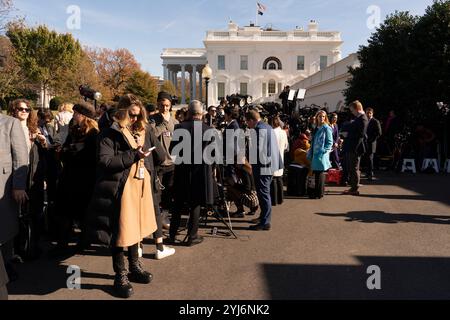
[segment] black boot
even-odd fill
[[[114,283],[114,290],[116,294],[118,297],[126,299],[131,297],[134,293],[134,292],[133,288],[128,278],[128,274],[126,270],[125,272],[121,273],[117,273],[115,276]]]
[[[128,275],[128,279],[132,282],[142,284],[148,284],[153,280],[153,275],[147,271],[143,270],[141,263],[139,260],[138,251],[138,244],[128,248],[129,266],[130,272]]]
[[[113,266],[115,273],[114,286],[114,290],[116,295],[121,298],[127,298],[131,297],[134,293],[133,288],[128,278],[128,272],[125,267],[125,260],[124,255],[123,248],[113,248],[112,252],[113,260]]]

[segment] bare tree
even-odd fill
[[[3,33],[6,29],[9,16],[11,12],[14,8],[13,4],[13,0],[0,0],[0,33]]]

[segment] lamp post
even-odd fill
[[[444,134],[443,139],[443,154],[444,162],[448,157],[448,124],[449,120],[448,117],[450,114],[450,105],[446,104],[443,102],[437,102],[437,106],[439,110],[440,110],[442,114]]]
[[[209,65],[208,63],[207,63],[202,72],[202,76],[205,80],[206,98],[206,104],[205,102],[206,108],[208,108],[208,88],[209,82],[212,76],[212,70]]]

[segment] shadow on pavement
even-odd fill
[[[17,265],[15,265],[17,271],[19,275],[19,279],[16,281],[8,285],[8,291],[10,296],[15,295],[33,295],[42,296],[50,294],[62,289],[67,289],[67,280],[71,274],[67,273],[68,266],[56,263],[53,261],[41,260],[36,262]]]
[[[275,300],[295,300],[304,299],[308,300],[323,299],[354,299],[358,300],[367,299],[387,299],[391,300],[404,299],[450,299],[450,258],[418,257],[355,257],[360,261],[360,265],[287,265],[263,264],[263,270],[271,297]],[[367,283],[369,279],[375,273],[367,271],[369,267],[374,265],[380,267],[380,276],[381,290],[368,290]]]
[[[404,189],[412,191],[419,195],[391,195],[387,194],[373,195],[364,195],[364,187],[359,191],[362,191],[362,196],[367,197],[391,199],[420,200],[426,200],[439,202],[450,205],[450,175],[446,174],[420,174],[414,175],[393,173],[391,174],[384,173],[379,176],[379,180],[371,182],[367,182],[367,186],[373,185],[374,186],[391,185],[400,187]],[[364,180],[362,183],[365,184]]]
[[[346,213],[316,213],[317,215],[326,217],[347,218],[344,220],[350,222],[373,223],[384,223],[388,224],[401,223],[414,223],[437,224],[450,224],[450,214],[446,215],[432,215],[410,214],[401,214],[387,213],[383,211],[353,211]]]

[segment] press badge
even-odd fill
[[[138,174],[138,179],[140,180],[144,180],[145,178],[145,167],[139,167]]]

